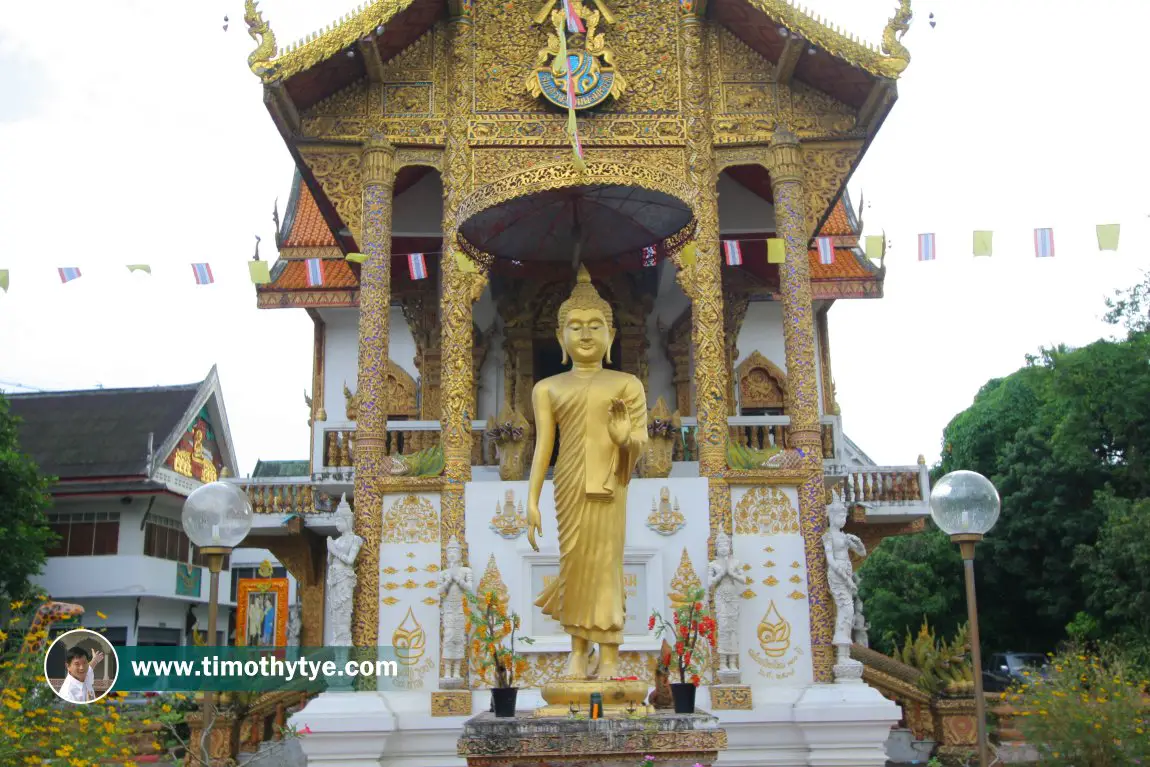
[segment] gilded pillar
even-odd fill
[[[379,562],[382,526],[382,495],[379,481],[386,473],[383,469],[388,411],[386,378],[391,298],[391,244],[395,149],[382,135],[369,139],[364,145],[361,162],[363,193],[363,221],[360,247],[367,258],[361,269],[359,306],[358,405],[356,437],[353,529],[364,541],[356,563],[357,584],[353,607],[352,638],[355,647],[376,647],[378,643],[379,615]]]
[[[787,377],[786,404],[791,423],[788,432],[788,447],[802,450],[806,455],[808,475],[799,488],[800,523],[804,539],[807,571],[812,657],[816,682],[833,682],[833,608],[828,588],[822,537],[827,528],[815,351],[815,327],[809,270],[808,244],[811,234],[805,223],[804,184],[801,148],[795,135],[778,129],[771,141],[771,177],[777,232],[785,243],[785,263],[780,267]]]
[[[692,300],[692,336],[694,351],[696,395],[695,404],[698,423],[697,441],[701,476],[709,477],[711,548],[718,531],[731,532],[730,488],[720,475],[726,470],[728,377],[724,341],[724,320],[719,239],[717,176],[712,154],[707,70],[705,57],[706,39],[704,22],[691,10],[685,10],[681,22],[682,64],[687,153],[687,181],[695,196],[693,207],[698,226],[696,238],[698,253],[688,293]]]
[[[471,420],[475,417],[473,302],[482,291],[486,276],[460,269],[460,259],[466,259],[457,242],[459,205],[470,187],[470,151],[467,132],[474,85],[474,32],[470,17],[462,14],[448,23],[449,91],[447,108],[449,113],[443,165],[444,202],[441,311],[441,388],[440,416],[445,457],[444,484],[441,496],[441,539],[444,545],[454,535],[461,542],[465,563],[468,555],[464,526],[464,488],[470,477],[472,454]]]

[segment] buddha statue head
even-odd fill
[[[576,284],[570,296],[561,304],[558,314],[557,338],[563,350],[563,363],[567,364],[568,357],[576,363],[600,363],[604,360],[611,362],[610,351],[615,335],[612,308],[596,291],[586,268],[581,265],[578,271]]]

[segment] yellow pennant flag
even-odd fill
[[[346,254],[345,259],[349,262],[359,264],[365,263],[368,258],[367,255],[362,253],[353,252]]]
[[[767,241],[767,263],[780,264],[785,263],[785,241],[780,238],[769,238]]]
[[[9,270],[5,269],[0,271],[0,288],[6,293],[8,292],[9,284]]]
[[[463,273],[478,273],[477,265],[464,253],[460,250],[454,250],[454,258],[457,269]]]
[[[885,253],[885,236],[879,235],[870,235],[865,238],[865,251],[867,258],[874,261],[878,261],[882,260]]]
[[[992,231],[974,231],[973,238],[973,255],[977,257],[982,256],[992,256]]]
[[[146,273],[150,275],[151,273],[151,269],[150,265],[144,264],[128,264],[127,269],[131,272],[137,272],[137,271]]]
[[[253,260],[248,262],[249,272],[252,283],[258,285],[271,283],[268,262],[261,260],[257,261]]]
[[[680,251],[680,264],[685,268],[694,266],[697,261],[698,251],[697,246],[694,242],[690,242]]]
[[[1120,230],[1120,224],[1107,224],[1105,225],[1097,225],[1096,229],[1098,245],[1100,251],[1115,251],[1118,249]]]

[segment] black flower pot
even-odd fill
[[[491,691],[493,706],[493,710],[496,717],[500,717],[507,718],[515,716],[516,708],[516,702],[518,689],[514,687],[508,687],[506,688],[492,688]]]
[[[696,685],[689,683],[672,683],[670,684],[674,705],[674,712],[681,714],[690,714],[695,712]]]

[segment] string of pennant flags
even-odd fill
[[[781,238],[723,239],[720,246],[727,266],[740,266],[744,264],[743,243],[766,242],[767,264],[781,264],[785,262],[785,244]],[[1056,252],[1054,229],[1036,227],[1033,231],[1034,254],[1036,258],[1053,258]],[[392,258],[406,258],[410,279],[425,280],[429,275],[426,258],[442,252],[415,252],[406,254],[393,254]],[[1095,227],[1098,251],[1117,251],[1119,247],[1121,224],[1100,224]],[[305,277],[308,288],[322,287],[326,284],[325,259],[311,258],[305,260]],[[935,261],[939,255],[935,233],[919,233],[917,237],[917,261]],[[993,230],[975,230],[972,239],[972,253],[976,258],[993,256]],[[864,251],[867,259],[882,261],[889,245],[884,235],[867,235],[864,239]],[[814,240],[820,264],[827,265],[835,263],[835,236],[820,236]],[[261,260],[247,261],[251,283],[259,285],[272,283],[269,262]],[[200,262],[190,264],[195,285],[210,285],[216,281],[210,263]],[[63,285],[83,277],[80,267],[57,267],[58,279]],[[697,260],[697,246],[691,241],[682,250],[679,257],[683,266],[692,266]],[[644,268],[657,266],[658,260],[657,247],[650,245],[642,249],[641,262]],[[460,271],[475,272],[479,267],[463,253],[455,252],[456,262]],[[10,285],[10,270],[0,268],[0,291],[8,292]],[[125,267],[131,272],[153,273],[150,264],[129,264]],[[363,253],[348,253],[345,258],[349,262],[363,264],[369,258]]]

